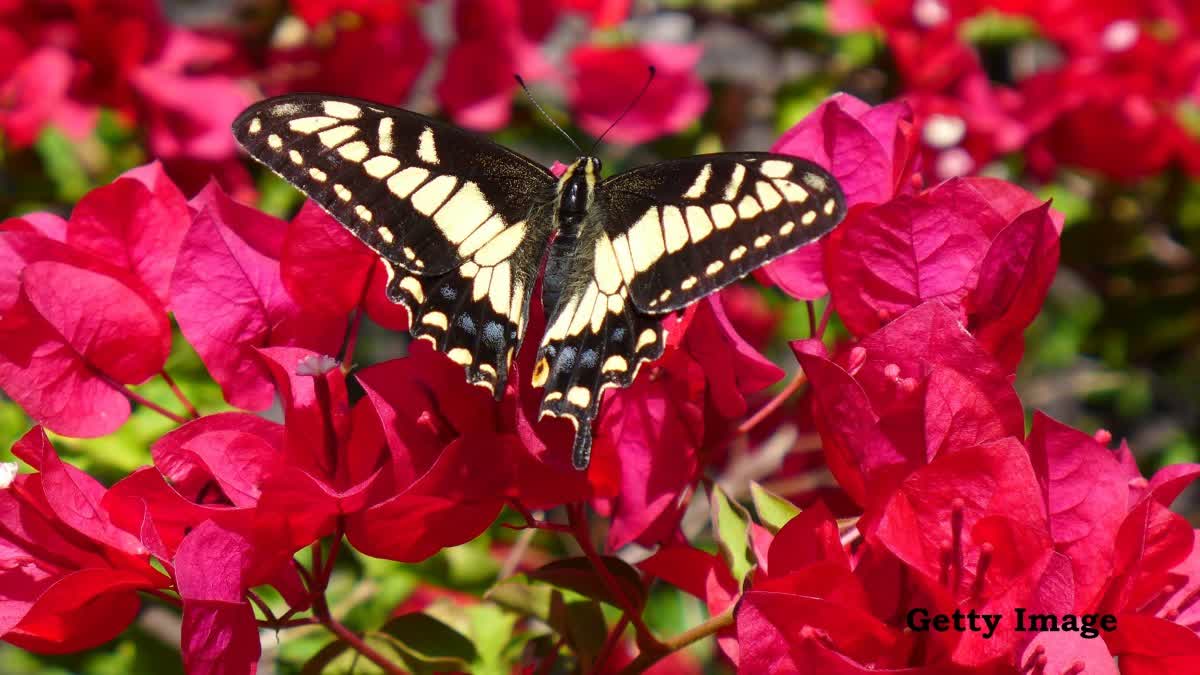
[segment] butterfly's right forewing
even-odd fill
[[[511,358],[523,336],[529,298],[540,259],[553,228],[552,206],[556,181],[544,167],[495,143],[424,116],[359,100],[302,93],[266,100],[247,109],[234,123],[234,134],[248,152],[305,193],[384,259],[392,273],[388,295],[410,309],[413,335],[430,341],[467,369],[468,380],[501,391]]]

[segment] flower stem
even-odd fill
[[[634,675],[644,672],[661,659],[670,654],[686,647],[701,639],[713,635],[722,629],[734,625],[734,605],[731,606],[719,614],[673,637],[667,639],[660,643],[661,651],[642,650],[630,664],[620,671],[620,675]]]
[[[182,424],[187,423],[188,419],[170,411],[111,379],[104,377],[108,384],[128,398],[130,401],[146,407],[155,411],[178,424]]]
[[[610,633],[597,656],[592,666],[592,672],[604,672],[603,667],[620,641],[622,635],[630,622],[628,614],[622,613],[619,620]]]
[[[184,406],[188,411],[190,415],[194,420],[201,416],[197,409],[182,391],[174,380],[165,369],[160,370],[160,375],[169,386],[176,397]]]
[[[312,612],[316,621],[325,627],[352,648],[374,663],[389,675],[402,675],[406,672],[372,647],[361,637],[334,618],[330,610],[326,596],[326,589],[332,573],[344,534],[344,527],[340,518],[336,527],[327,562],[322,562],[321,544],[319,540],[312,545],[313,568],[311,579]]]
[[[745,434],[755,427],[782,405],[807,381],[803,370],[799,369],[785,387],[773,398],[737,428],[738,433]]]
[[[639,610],[627,596],[602,559],[593,545],[588,531],[584,503],[578,502],[567,505],[568,519],[572,529],[572,535],[598,574],[602,582],[614,597],[635,627],[639,648],[645,651],[656,651],[661,649],[662,645],[654,636],[642,618]]]
[[[348,373],[351,368],[364,313],[361,304],[355,310],[349,322],[344,342],[340,360],[342,364],[343,371]]]

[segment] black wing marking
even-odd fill
[[[656,314],[677,310],[735,281],[764,264],[830,232],[844,216],[846,207],[842,190],[831,174],[812,162],[790,156],[767,153],[723,153],[662,162],[622,173],[602,182],[596,193],[622,277],[638,310]]]
[[[354,99],[316,94],[297,94],[268,99],[246,109],[233,124],[235,136],[248,152],[321,205],[363,242],[396,267],[417,274],[442,274],[461,265],[473,252],[515,227],[528,227],[527,215],[539,202],[553,198],[555,179],[545,168],[515,152],[450,125],[411,112]]]
[[[541,413],[570,418],[577,430],[572,457],[575,468],[584,469],[589,465],[593,436],[591,425],[597,415],[604,390],[610,387],[627,387],[632,383],[642,362],[658,359],[664,351],[665,336],[660,317],[641,313],[631,301],[627,286],[619,273],[610,240],[599,223],[587,222],[583,226],[571,263],[564,291],[550,319],[538,353],[533,376],[533,386],[546,388],[540,408]]]
[[[451,126],[411,112],[353,99],[314,94],[301,94],[268,99],[245,110],[234,123],[234,134],[249,153],[308,195],[386,261],[390,274],[388,297],[409,309],[412,335],[429,341],[466,369],[468,380],[502,394],[510,362],[524,335],[531,291],[542,255],[552,230],[555,180],[546,169],[513,151]]]
[[[508,372],[527,326],[529,305],[541,256],[549,237],[552,214],[536,208],[529,220],[536,226],[524,237],[508,240],[498,237],[454,270],[436,276],[411,274],[388,263],[389,279],[387,291],[390,300],[405,305],[410,315],[410,331],[416,338],[430,341],[434,347],[465,368],[468,381],[487,388],[498,398],[503,394]]]

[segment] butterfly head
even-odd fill
[[[596,183],[600,180],[602,163],[597,157],[585,156],[579,158],[568,167],[559,179],[559,213],[565,224],[577,222],[583,218],[591,204],[594,195]]]

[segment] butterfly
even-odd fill
[[[835,178],[820,166],[794,156],[757,152],[718,153],[660,162],[603,178],[600,159],[583,152],[560,176],[521,154],[457,127],[416,113],[356,99],[316,94],[296,94],[267,99],[248,108],[233,123],[235,137],[250,154],[306,194],[383,259],[389,272],[387,296],[408,309],[412,335],[429,342],[465,369],[467,380],[502,396],[512,361],[524,338],[532,292],[544,260],[541,299],[548,320],[532,373],[532,386],[544,388],[540,413],[569,418],[576,429],[571,461],[579,470],[588,467],[593,439],[592,428],[605,389],[631,385],[641,364],[660,358],[666,345],[662,319],[832,230],[846,213],[845,197]]]

